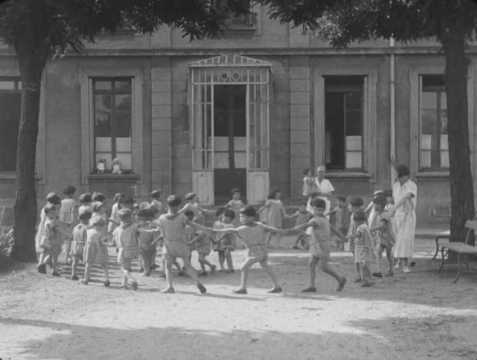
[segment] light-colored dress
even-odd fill
[[[240,210],[246,206],[242,200],[230,200],[225,206],[225,207],[230,209],[234,212],[235,216],[233,222],[234,225],[236,226],[240,225]]]
[[[317,177],[316,179],[315,177],[315,182],[316,190],[322,194],[331,195],[335,190],[333,186],[329,180],[328,179],[324,179],[320,182]],[[318,197],[324,200],[326,204],[325,213],[325,214],[329,214],[331,207],[331,203],[327,196],[326,198],[325,196],[323,197]],[[310,209],[306,209],[311,212],[313,211]]]
[[[108,251],[107,246],[105,242],[107,239],[105,236],[105,231],[94,228],[87,229],[87,237],[84,255],[84,262],[89,265],[97,264],[102,265],[106,265],[108,261]]]
[[[372,247],[373,241],[368,225],[365,223],[360,225],[356,229],[356,234],[359,235],[355,240],[354,259],[355,263],[364,264],[362,265],[368,264],[374,260],[374,252]]]
[[[285,209],[281,200],[272,199],[268,199],[265,204],[266,213],[265,220],[266,224],[278,228],[282,228],[283,218],[285,214]]]
[[[316,191],[315,180],[312,176],[305,176],[303,179],[303,187],[302,194],[304,197],[308,197],[309,196],[315,191]]]
[[[268,256],[266,245],[266,226],[265,226],[259,222],[257,222],[252,225],[242,225],[237,228],[238,235],[240,240],[244,242],[248,249],[248,259],[259,261],[266,261]]]
[[[235,235],[232,233],[216,233],[216,242],[213,250],[220,251],[227,251],[225,250],[233,251],[235,244]],[[233,223],[224,223],[220,221],[216,221],[213,226],[214,229],[226,229],[235,227]]]
[[[407,194],[411,193],[414,196],[410,199],[406,200],[404,204],[395,209],[394,220],[394,231],[396,242],[394,249],[394,257],[399,258],[409,258],[413,257],[416,222],[417,187],[417,186],[413,181],[409,180],[407,182],[401,185],[399,181],[395,182],[393,186],[393,193],[394,203],[396,204]]]
[[[66,198],[61,201],[61,204],[59,212],[59,220],[71,226],[76,222],[75,215],[76,202],[74,199],[70,198]]]
[[[111,233],[116,229],[118,225],[116,225],[120,222],[119,213],[119,203],[115,203],[112,205],[110,219],[113,222],[109,222],[108,225],[108,232]]]
[[[87,234],[87,230],[88,226],[82,223],[75,225],[73,232],[73,238],[71,246],[70,255],[71,256],[79,259],[83,259],[84,255],[84,250],[86,243]]]

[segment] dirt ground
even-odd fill
[[[176,294],[161,294],[160,289],[165,287],[165,281],[156,273],[150,278],[141,277],[138,291],[119,289],[119,268],[114,264],[111,288],[104,288],[99,280],[86,286],[70,280],[66,268],[61,278],[38,274],[32,264],[0,275],[0,359],[200,359],[401,359],[460,359],[477,360],[477,276],[468,273],[456,284],[451,283],[456,269],[451,267],[442,274],[437,273],[438,262],[431,261],[432,243],[426,240],[418,240],[417,265],[410,274],[397,273],[394,277],[381,280],[372,288],[362,288],[353,283],[354,273],[350,257],[343,253],[334,253],[333,262],[350,280],[342,293],[336,293],[334,280],[320,273],[318,277],[318,292],[308,296],[299,292],[307,283],[307,257],[304,251],[278,249],[271,252],[270,261],[285,291],[276,295],[265,292],[271,285],[265,274],[254,268],[250,277],[249,295],[242,296],[231,293],[239,281],[239,273],[230,274],[216,273],[204,278],[209,294],[202,296],[186,277],[176,278]],[[235,251],[234,260],[237,265],[244,256],[244,251]],[[211,260],[218,261],[214,253]]]

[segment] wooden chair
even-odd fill
[[[465,224],[467,231],[464,242],[451,242],[447,244],[441,246],[441,264],[439,268],[439,273],[441,272],[446,261],[449,257],[449,253],[452,252],[457,255],[457,260],[458,272],[454,282],[455,283],[458,281],[462,273],[462,263],[461,261],[463,257],[477,256],[477,247],[474,245],[470,245],[470,241],[472,232],[475,232],[477,235],[477,220],[468,220]],[[467,269],[469,269],[469,264],[467,260],[466,263]]]

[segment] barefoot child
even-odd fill
[[[220,269],[220,271],[224,271],[228,273],[234,272],[232,257],[232,252],[234,248],[235,238],[234,234],[228,233],[217,233],[216,236],[216,246],[215,250],[217,250]],[[218,213],[218,220],[214,224],[213,229],[227,229],[234,228],[235,212],[231,209],[225,209],[222,213]],[[225,261],[227,265],[227,270],[225,270],[224,265]]]
[[[189,250],[185,239],[186,235],[185,230],[188,221],[184,214],[179,213],[179,208],[181,204],[181,199],[175,195],[171,195],[167,198],[168,212],[160,216],[158,221],[164,241],[165,269],[166,274],[167,288],[162,291],[166,293],[174,293],[172,269],[173,264],[177,258],[181,258],[184,263],[184,267],[187,273],[196,283],[197,287],[202,294],[206,293],[206,289],[202,283],[199,280],[196,272],[191,265],[189,259]]]
[[[338,283],[337,291],[342,291],[346,282],[346,278],[338,274],[334,268],[329,263],[330,258],[331,236],[331,231],[335,232],[338,236],[342,236],[338,231],[331,227],[329,222],[325,215],[326,203],[323,199],[317,197],[311,204],[314,211],[313,217],[308,223],[297,226],[288,231],[294,231],[307,229],[307,233],[310,238],[310,245],[309,249],[310,255],[310,285],[301,292],[316,292],[315,281],[317,264],[319,263],[321,270],[334,278]]]
[[[354,214],[359,211],[364,211],[363,207],[365,203],[361,197],[353,197],[350,201],[350,210],[351,212],[349,226],[346,237],[348,240],[349,250],[353,255],[354,260],[356,268],[356,271],[358,275],[355,281],[360,283],[361,279],[360,270],[359,264],[356,262],[355,255],[355,244],[354,237],[350,236],[356,234],[357,226],[354,220]]]
[[[359,274],[359,280],[363,284],[360,286],[367,287],[374,285],[372,281],[370,268],[369,266],[373,256],[372,242],[372,236],[368,227],[366,213],[362,210],[358,210],[353,215],[353,220],[357,230],[346,238],[354,241],[354,258]]]
[[[150,276],[153,266],[155,262],[156,252],[156,247],[158,239],[159,232],[157,230],[156,232],[142,231],[140,230],[149,230],[154,228],[150,226],[153,218],[153,211],[150,207],[145,209],[139,210],[137,216],[139,235],[138,233],[139,256],[141,268],[143,269],[143,276]]]
[[[70,255],[72,259],[72,269],[71,280],[78,280],[77,271],[77,266],[80,261],[83,261],[85,245],[86,244],[87,234],[88,225],[92,215],[91,211],[85,210],[79,214],[79,219],[80,223],[75,226],[73,230],[73,238],[71,246],[71,250]]]
[[[258,212],[264,212],[265,223],[270,226],[276,228],[282,228],[284,218],[293,218],[294,214],[290,216],[286,214],[285,208],[281,200],[281,193],[278,189],[274,189],[269,195],[266,201],[264,206]],[[272,243],[273,234],[269,231],[267,239],[267,247]],[[276,245],[279,245],[280,237],[278,234],[276,237]]]
[[[268,233],[283,233],[283,230],[272,227],[256,221],[257,215],[257,211],[252,206],[248,206],[240,211],[240,220],[242,225],[236,228],[228,229],[207,229],[217,233],[230,233],[235,234],[244,242],[248,249],[248,255],[241,267],[241,283],[239,288],[233,291],[237,294],[247,294],[247,283],[249,271],[254,264],[259,263],[263,270],[268,274],[272,281],[273,287],[268,293],[279,293],[283,291],[279,285],[275,275],[268,263],[268,257],[266,241]]]
[[[337,197],[338,204],[333,211],[332,222],[333,226],[344,236],[346,236],[349,228],[350,220],[350,214],[346,200],[346,198],[342,196]],[[344,244],[341,240],[341,238],[338,238],[338,242],[337,247],[340,250],[344,250]]]
[[[393,232],[390,219],[390,214],[385,211],[386,200],[383,195],[374,199],[375,207],[375,217],[370,222],[370,232],[376,236],[376,254],[379,273],[380,271],[380,264],[382,257],[382,252],[385,251],[388,262],[389,269],[386,276],[393,276],[393,267],[394,261],[392,253],[392,249],[395,243],[394,233]]]
[[[87,231],[84,261],[85,265],[84,275],[81,283],[87,285],[90,279],[91,268],[96,264],[100,265],[103,269],[105,277],[104,284],[105,288],[110,286],[108,262],[108,252],[107,243],[108,239],[107,234],[107,223],[103,216],[97,215],[91,217],[89,227]]]

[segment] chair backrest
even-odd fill
[[[473,231],[476,235],[477,233],[477,220],[467,220],[465,224],[467,231],[464,243],[467,244],[469,244],[471,238],[471,234]]]

